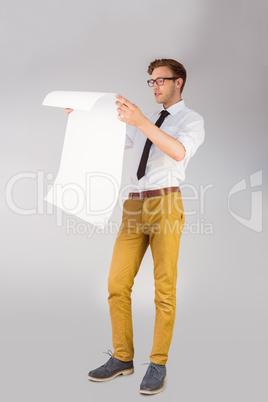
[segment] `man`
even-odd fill
[[[185,170],[190,159],[204,140],[204,120],[198,113],[186,107],[181,96],[186,80],[186,70],[182,64],[172,59],[156,59],[147,67],[151,78],[147,84],[152,87],[156,102],[162,105],[162,111],[145,116],[137,106],[121,96],[117,94],[118,119],[127,124],[125,148],[133,148],[134,156],[131,178],[133,188],[123,206],[122,222],[115,242],[108,280],[109,301],[114,352],[105,364],[87,374],[91,381],[107,381],[120,374],[126,375],[134,372],[133,359],[134,355],[131,298],[132,287],[145,252],[150,244],[154,265],[155,293],[155,307],[156,311],[153,343],[149,366],[140,385],[140,392],[146,394],[156,394],[163,390],[167,372],[166,365],[174,327],[176,307],[176,295],[177,267],[181,234],[185,220],[184,210],[179,185],[185,178]],[[68,114],[72,109],[65,109]]]

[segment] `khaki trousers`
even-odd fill
[[[129,361],[133,359],[134,355],[131,298],[132,287],[144,255],[150,244],[154,266],[155,294],[155,320],[153,345],[150,357],[151,362],[163,365],[167,362],[169,349],[172,339],[176,309],[176,295],[177,267],[179,252],[180,239],[185,220],[184,210],[180,192],[176,192],[165,194],[162,189],[162,195],[141,199],[126,199],[123,206],[122,222],[115,242],[108,280],[108,300],[111,318],[113,346],[114,350],[113,356],[123,361]]]

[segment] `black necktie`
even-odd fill
[[[145,171],[148,158],[151,145],[152,145],[152,141],[148,138],[147,138],[143,151],[140,162],[137,172],[137,176],[138,180],[144,176],[145,175]],[[169,112],[165,110],[162,110],[159,118],[156,122],[155,125],[158,127],[160,127],[164,120],[169,114]]]

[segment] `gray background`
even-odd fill
[[[67,220],[73,216],[64,215],[61,227],[56,225],[56,211],[48,213],[40,207],[39,213],[23,216],[12,211],[5,199],[6,187],[14,175],[21,173],[44,174],[44,186],[54,181],[45,179],[48,172],[57,175],[67,119],[63,109],[41,106],[44,97],[53,90],[69,90],[118,92],[147,112],[156,108],[151,89],[147,87],[147,67],[150,61],[159,57],[176,58],[184,64],[189,75],[183,94],[186,105],[200,113],[205,118],[206,138],[187,168],[185,184],[198,188],[210,185],[202,212],[199,201],[186,200],[189,189],[182,187],[185,212],[196,210],[196,214],[186,216],[186,223],[202,222],[212,227],[212,233],[186,233],[182,236],[178,269],[178,297],[176,323],[167,366],[168,376],[165,390],[154,398],[171,401],[238,401],[267,400],[267,389],[263,384],[267,374],[267,195],[267,74],[268,64],[267,41],[267,2],[243,0],[192,0],[80,1],[24,1],[5,2],[1,10],[1,210],[1,289],[0,298],[1,320],[1,393],[4,401],[48,401],[135,400],[144,398],[138,391],[151,352],[154,320],[154,291],[151,253],[148,249],[133,289],[133,308],[135,355],[135,374],[102,384],[90,382],[86,377],[88,371],[104,363],[110,356],[102,353],[112,348],[111,329],[107,298],[107,277],[116,233],[92,234],[67,233]],[[246,219],[250,219],[251,203],[250,175],[262,170],[263,184],[254,190],[262,191],[263,207],[256,212],[262,215],[263,229],[259,232],[242,225],[230,215],[227,204],[228,193],[235,184],[245,179],[248,188],[234,195],[231,201],[232,211]],[[12,191],[13,203],[25,209],[37,208],[37,180],[26,178],[17,182]],[[132,152],[126,150],[122,186],[127,184]],[[120,224],[121,212],[118,204],[111,219],[116,225]]]

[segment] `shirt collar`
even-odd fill
[[[180,99],[182,100],[178,102],[169,107],[170,108],[164,109],[163,104],[162,107],[159,113],[161,113],[162,110],[167,110],[171,115],[175,115],[176,114],[180,111],[185,107],[185,104],[184,99]]]

